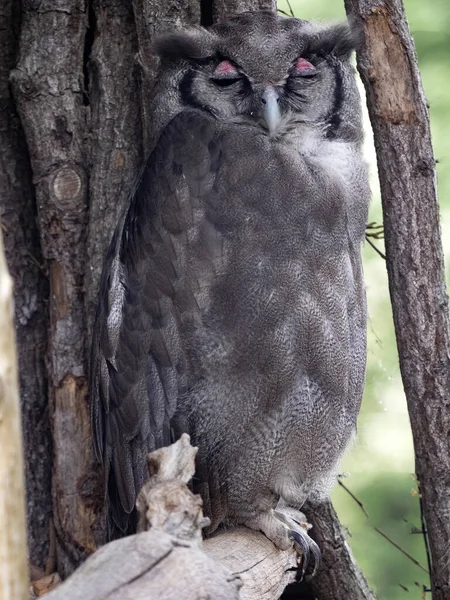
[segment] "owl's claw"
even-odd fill
[[[302,555],[301,570],[301,580],[304,578],[306,570],[312,559],[314,560],[312,572],[306,578],[310,579],[316,575],[321,563],[321,553],[319,548],[315,541],[308,535],[308,530],[312,527],[305,521],[303,513],[292,508],[285,506],[277,508],[274,512],[275,516],[279,519],[288,530],[288,536],[292,541],[297,552]]]
[[[301,527],[294,530],[289,530],[289,536],[293,541],[295,550],[302,555],[301,570],[301,575],[300,579],[303,580],[307,568],[311,561],[311,554],[314,560],[312,572],[308,575],[307,579],[313,578],[318,571],[321,561],[321,553],[319,548],[315,541],[310,538],[306,530]]]
[[[308,579],[314,576],[319,568],[321,561],[321,552],[315,541],[308,534],[308,530],[312,527],[305,520],[305,516],[298,510],[288,506],[283,503],[276,508],[259,514],[254,518],[245,522],[246,526],[252,529],[262,531],[266,536],[270,540],[281,550],[287,550],[293,546],[297,553],[302,555],[301,570],[301,577],[303,578],[308,567],[314,559],[312,571],[307,577]]]

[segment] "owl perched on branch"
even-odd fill
[[[360,253],[365,231],[369,199],[368,176],[363,158],[360,102],[350,59],[355,40],[348,24],[317,27],[306,21],[263,12],[241,14],[208,30],[199,28],[164,36],[155,43],[161,64],[154,100],[154,116],[162,131],[111,243],[103,271],[92,347],[91,384],[93,427],[96,451],[105,466],[112,527],[124,533],[132,531],[136,497],[147,476],[146,453],[174,441],[185,431],[199,448],[195,487],[202,495],[211,533],[222,523],[243,524],[262,531],[282,550],[294,543],[308,556],[309,550],[318,558],[318,549],[295,518],[305,499],[318,500],[327,494],[336,476],[339,460],[354,433],[364,385],[366,350],[366,304]]]

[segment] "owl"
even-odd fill
[[[366,353],[366,303],[361,258],[369,200],[368,175],[362,152],[363,136],[359,98],[351,58],[356,39],[348,23],[324,26],[263,11],[241,14],[209,29],[196,28],[163,36],[154,44],[161,64],[153,100],[153,114],[160,134],[115,232],[104,264],[93,337],[90,387],[95,450],[104,467],[112,533],[125,534],[133,531],[136,496],[147,477],[146,453],[176,440],[185,431],[199,449],[194,487],[202,496],[211,534],[222,524],[241,524],[261,531],[281,549],[300,547],[307,563],[319,562],[319,549],[299,524],[298,511],[306,500],[321,502],[335,480],[341,456],[354,434],[364,386]]]

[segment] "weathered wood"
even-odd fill
[[[87,389],[85,351],[85,324],[83,298],[83,283],[86,254],[85,249],[88,179],[84,150],[86,135],[86,113],[83,90],[83,59],[87,20],[85,0],[60,0],[56,9],[53,2],[23,2],[20,42],[20,61],[11,74],[14,95],[24,130],[32,166],[38,212],[38,219],[43,255],[48,262],[50,287],[49,304],[49,344],[48,349],[50,412],[53,438],[53,517],[57,536],[57,569],[64,577],[89,553],[96,549],[91,527],[94,519],[94,509],[91,497],[93,467]]]
[[[105,545],[87,560],[66,582],[46,596],[49,600],[136,600],[155,598],[193,600],[210,597],[216,600],[276,600],[289,582],[293,580],[297,557],[294,550],[280,552],[263,534],[242,528],[222,532],[203,543],[201,531],[210,521],[203,516],[201,498],[190,491],[186,484],[194,474],[196,448],[190,447],[189,438],[185,433],[179,441],[169,447],[160,449],[149,455],[149,470],[152,475],[139,494],[137,502],[140,533]]]
[[[47,560],[49,545],[49,523],[51,515],[51,438],[47,402],[47,388],[45,362],[47,335],[47,315],[48,283],[46,270],[43,262],[36,222],[36,208],[30,163],[21,124],[15,108],[9,83],[9,74],[17,59],[20,16],[18,3],[13,0],[4,0],[0,6],[0,217],[8,269],[14,281],[14,302],[24,448],[27,519],[30,562],[42,568]]]
[[[19,399],[19,389],[14,327],[13,320],[14,311],[13,302],[13,285],[7,269],[3,246],[2,235],[0,229],[0,438],[1,442],[0,465],[0,600],[26,600],[28,595],[26,538],[22,438]]]
[[[369,113],[374,133],[383,209],[387,267],[401,373],[409,410],[415,450],[416,472],[420,487],[432,558],[432,600],[450,599],[450,563],[448,556],[450,545],[450,417],[449,405],[450,391],[450,332],[444,264],[440,230],[435,167],[430,131],[428,107],[424,95],[414,46],[401,0],[346,0],[347,11],[362,27],[363,43],[358,55],[358,67],[366,89]]]
[[[227,569],[236,577],[240,578],[242,585],[239,596],[239,600],[277,600],[287,585],[295,580],[295,571],[298,566],[298,557],[294,551],[283,552],[279,550],[261,533],[244,528],[238,528],[222,531],[216,536],[206,539],[203,544],[204,551]]]

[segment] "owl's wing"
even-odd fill
[[[186,391],[192,366],[182,342],[183,332],[195,323],[198,307],[196,289],[201,290],[209,273],[213,277],[208,254],[214,254],[214,231],[208,233],[208,251],[203,253],[200,246],[196,254],[196,267],[192,268],[186,247],[198,235],[199,221],[198,213],[205,195],[211,190],[220,161],[220,149],[217,141],[216,122],[213,118],[191,111],[179,114],[164,130],[148,162],[129,206],[116,230],[108,252],[102,276],[93,335],[90,387],[93,431],[97,456],[103,460],[108,476],[108,492],[111,513],[115,523],[123,531],[127,530],[137,494],[146,479],[146,455],[152,449],[171,443],[178,398]]]

